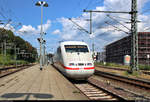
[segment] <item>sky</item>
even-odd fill
[[[87,43],[92,50],[92,43],[96,44],[95,45],[95,51],[99,52],[103,51],[106,45],[111,43],[128,35],[130,31],[131,26],[130,22],[130,14],[120,14],[92,13],[92,34],[87,33],[68,19],[70,18],[79,25],[86,30],[90,32],[90,22],[87,20],[90,18],[89,13],[83,11],[83,9],[90,10],[123,11],[131,12],[131,0],[45,0],[49,6],[43,8],[43,32],[45,32],[44,38],[46,41],[46,49],[47,53],[51,53],[55,52],[58,46],[60,41],[65,41],[72,40],[83,41]],[[35,6],[35,4],[39,0],[0,0],[0,19],[5,25],[1,24],[0,27],[2,27],[13,31],[15,35],[22,37],[25,40],[29,42],[35,47],[39,50],[40,46],[39,42],[36,39],[40,37],[41,23],[41,9],[39,6]],[[138,24],[138,32],[150,32],[150,0],[138,0],[138,21],[140,21]]]

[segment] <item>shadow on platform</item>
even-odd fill
[[[36,93],[7,93],[3,95],[0,97],[5,98],[17,98],[21,97],[26,96],[25,99],[25,100],[29,100],[30,96],[32,96],[36,98],[47,99],[47,98],[51,98],[54,96],[50,94]]]

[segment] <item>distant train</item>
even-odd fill
[[[92,58],[92,55],[88,46],[85,42],[77,41],[64,41],[66,42],[61,42],[58,48],[57,47],[57,52],[55,54],[53,58],[53,62],[54,66],[60,70],[64,75],[70,78],[77,80],[83,80],[88,78],[92,75],[93,75],[95,68],[94,70],[94,65],[93,61],[94,62]]]

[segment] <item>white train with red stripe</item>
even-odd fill
[[[77,41],[64,41],[66,42],[61,42],[58,48],[57,47],[57,52],[55,54],[53,58],[53,63],[56,67],[57,68],[66,76],[70,78],[79,80],[82,79],[86,79],[92,75],[93,75],[94,71],[94,64],[93,62],[92,55],[88,46],[85,42]]]

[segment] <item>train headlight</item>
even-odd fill
[[[87,63],[88,66],[91,66],[93,64],[91,63]]]
[[[74,66],[76,64],[72,63],[69,63],[69,66]]]

